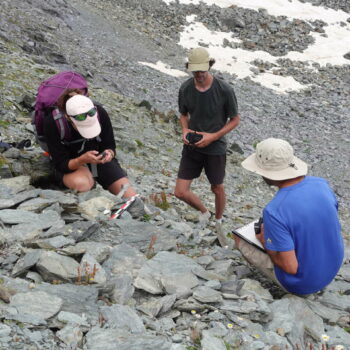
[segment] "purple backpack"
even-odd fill
[[[65,71],[55,75],[44,81],[39,86],[35,103],[35,110],[32,118],[32,122],[37,141],[44,151],[48,151],[46,140],[44,134],[44,118],[51,116],[55,121],[60,134],[61,142],[65,140],[69,141],[70,135],[70,130],[67,119],[63,115],[56,106],[56,103],[58,99],[66,89],[84,89],[88,92],[88,87],[86,79],[81,75],[73,71]]]

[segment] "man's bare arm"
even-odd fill
[[[257,239],[261,242],[265,249],[267,253],[271,259],[273,263],[287,273],[292,274],[296,274],[298,269],[298,262],[296,257],[295,250],[286,251],[284,252],[274,251],[266,249],[264,234],[264,226],[262,223],[261,228],[261,233],[256,235]]]
[[[183,141],[185,144],[189,144],[188,139],[187,141],[186,136],[188,132],[192,132],[194,130],[189,129],[189,117],[188,115],[184,115],[182,114],[179,119],[180,125],[182,129],[182,137]]]

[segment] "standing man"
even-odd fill
[[[223,182],[225,173],[227,142],[225,136],[239,124],[240,118],[235,94],[231,86],[208,72],[216,60],[210,58],[206,48],[194,48],[190,53],[186,67],[194,75],[182,84],[179,91],[179,98],[180,124],[182,128],[182,139],[184,144],[175,191],[175,196],[200,211],[199,220],[203,226],[209,221],[210,213],[199,197],[190,190],[192,180],[199,177],[204,167],[207,178],[211,185],[211,189],[215,196],[215,207],[216,229],[221,231],[221,225],[226,199]],[[191,140],[192,132],[202,139],[195,141]]]
[[[263,222],[260,233],[256,235],[266,250],[267,254],[235,236],[236,246],[246,259],[269,277],[273,279],[289,292],[301,295],[314,293],[321,290],[331,282],[341,267],[344,255],[344,248],[340,225],[337,212],[338,208],[336,197],[326,181],[322,178],[307,176],[307,164],[295,156],[293,149],[289,143],[281,139],[269,138],[257,144],[256,152],[242,162],[242,166],[246,169],[262,176],[268,185],[277,186],[279,190],[275,196],[263,210]]]

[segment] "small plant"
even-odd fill
[[[58,285],[64,283],[60,280],[52,280],[51,284],[52,283],[54,285]]]
[[[135,141],[138,147],[143,147],[144,146],[143,142],[138,139],[135,140]]]
[[[171,172],[169,170],[163,169],[161,171],[162,174],[168,177],[171,177]]]
[[[7,164],[6,158],[5,160],[3,157],[0,157],[0,168],[1,168],[6,164]]]
[[[163,210],[168,210],[170,207],[170,205],[167,199],[167,196],[165,192],[164,191],[159,194],[152,194],[150,195],[150,199],[154,202],[155,206]]]
[[[199,329],[195,323],[191,328],[190,333],[190,338],[194,345],[198,345],[199,346],[201,342],[201,334]]]
[[[146,254],[147,259],[151,259],[155,254],[154,246],[157,239],[157,237],[154,233],[154,235],[152,235],[148,248]]]
[[[11,122],[5,121],[0,121],[0,127],[7,128],[9,127],[10,123]]]
[[[149,222],[151,219],[151,215],[147,214],[144,214],[143,217],[143,221],[145,222]]]
[[[232,346],[228,343],[226,341],[224,342],[226,349],[227,350],[232,350]]]
[[[98,270],[96,266],[96,264],[95,263],[91,272],[90,270],[90,266],[88,263],[84,263],[83,270],[84,274],[82,277],[82,270],[80,266],[77,267],[77,277],[76,284],[88,284],[93,283],[95,277]]]
[[[255,141],[253,144],[253,148],[256,149],[257,144],[261,141]]]
[[[101,328],[102,327],[103,327],[106,321],[103,315],[101,314],[103,313],[99,313],[98,321]]]

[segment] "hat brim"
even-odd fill
[[[192,72],[199,71],[208,71],[209,69],[209,62],[205,62],[205,63],[196,64],[194,63],[190,64],[189,62],[188,66],[188,71]]]
[[[71,118],[72,123],[76,126],[77,130],[81,135],[83,137],[87,139],[89,139],[97,137],[101,132],[101,127],[96,113],[93,117],[86,117],[89,118],[89,122],[87,125],[86,121],[78,121],[73,118]]]
[[[300,159],[294,156],[292,163],[295,166],[290,166],[284,169],[280,170],[269,170],[263,169],[257,164],[256,159],[256,153],[254,153],[248,157],[241,163],[242,167],[248,170],[264,177],[268,179],[278,181],[290,179],[306,175],[308,170],[308,167],[306,163]]]

